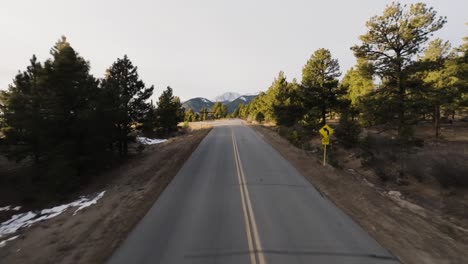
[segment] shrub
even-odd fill
[[[355,121],[351,120],[348,119],[347,115],[342,115],[340,119],[340,121],[339,125],[336,129],[335,131],[335,135],[340,143],[347,148],[349,148],[357,145],[359,141],[359,135],[361,132],[361,128],[359,124]]]
[[[259,123],[262,123],[265,119],[265,117],[263,113],[262,112],[258,112],[255,116],[255,120]]]

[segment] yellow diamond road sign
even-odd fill
[[[323,137],[322,140],[322,145],[329,145],[329,137]]]
[[[319,131],[320,134],[324,137],[329,137],[333,134],[334,130],[329,126],[326,123]]]

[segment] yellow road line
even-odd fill
[[[266,264],[265,259],[263,254],[261,251],[262,249],[257,227],[248,189],[246,184],[246,180],[240,156],[237,145],[237,141],[232,130],[232,137],[233,145],[238,177],[240,188],[244,217],[248,242],[249,246],[250,255],[250,259],[252,264],[257,264],[257,259],[259,264]],[[253,246],[252,239],[255,243],[255,247]],[[253,231],[251,234],[251,230]]]
[[[237,155],[235,143],[234,138],[234,134],[232,134],[233,146],[234,154],[236,165],[238,179],[240,186],[241,200],[243,211],[245,226],[246,230],[246,234],[248,242],[248,248],[249,248],[251,264],[256,264],[256,260],[255,258],[253,245],[251,233],[250,229],[249,220],[247,217],[247,212],[245,200],[244,195],[244,193],[241,182],[242,182],[240,173],[239,172],[239,164],[237,159]]]

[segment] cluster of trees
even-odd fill
[[[184,120],[185,122],[189,122],[204,121],[210,118],[211,119],[219,119],[228,117],[228,107],[220,102],[216,102],[211,108],[212,109],[208,109],[204,107],[200,109],[200,113],[196,113],[191,109],[186,110],[185,112],[185,116]]]
[[[90,64],[75,51],[63,36],[51,50],[51,58],[42,63],[33,56],[26,70],[17,74],[9,88],[0,92],[0,132],[5,136],[2,140],[2,149],[9,158],[19,161],[28,158],[32,159],[37,168],[35,179],[53,184],[59,188],[76,186],[86,181],[91,171],[101,168],[114,160],[124,157],[128,154],[128,144],[131,134],[138,130],[165,135],[177,130],[177,123],[183,119],[183,112],[179,99],[172,94],[172,90],[169,86],[160,97],[156,107],[149,100],[154,90],[153,86],[147,87],[138,75],[137,69],[126,56],[113,63],[102,80],[90,75]]]
[[[226,118],[228,115],[228,111],[227,106],[221,103],[221,102],[217,102],[212,106],[211,110],[213,117],[216,119]]]
[[[464,44],[452,49],[449,42],[438,39],[429,40],[433,33],[442,28],[446,21],[446,17],[438,17],[436,11],[422,3],[418,3],[407,6],[395,2],[386,7],[382,15],[372,17],[366,24],[367,32],[360,37],[361,43],[351,48],[357,59],[357,64],[346,73],[340,82],[337,78],[341,75],[338,62],[327,49],[320,49],[314,52],[303,68],[301,83],[294,80],[289,83],[281,71],[267,91],[262,93],[247,106],[241,106],[235,111],[235,115],[242,118],[271,121],[283,126],[297,126],[314,129],[325,123],[327,116],[340,115],[340,124],[344,129],[344,135],[350,131],[359,131],[358,125],[380,125],[397,131],[401,140],[409,140],[413,135],[414,125],[430,116],[434,124],[435,135],[439,136],[441,113],[454,116],[457,111],[461,112],[466,110],[468,105],[467,90],[468,65],[467,60],[468,39],[464,37]]]

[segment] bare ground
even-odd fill
[[[466,217],[461,217],[439,210],[437,206],[433,206],[439,199],[451,204],[450,199],[467,199],[466,191],[451,198],[443,199],[441,194],[426,186],[421,188],[419,184],[410,184],[401,191],[392,191],[392,186],[386,186],[380,183],[374,171],[364,168],[359,164],[352,164],[358,161],[351,152],[341,153],[349,156],[343,168],[339,169],[329,166],[323,167],[317,154],[299,149],[280,136],[271,128],[260,126],[254,126],[257,132],[299,170],[315,187],[349,215],[375,238],[380,243],[389,250],[404,263],[435,263],[439,264],[452,263],[466,263],[468,256],[468,221]],[[417,187],[419,199],[406,199],[405,193],[413,193]],[[458,207],[453,210],[459,212],[464,210],[463,216],[467,213],[466,207]],[[426,201],[428,206],[421,201]]]
[[[119,167],[108,172],[100,178],[101,182],[91,186],[87,192],[107,190],[104,196],[97,204],[83,210],[72,216],[73,210],[69,210],[54,218],[39,223],[27,229],[18,231],[19,238],[10,242],[4,247],[0,249],[0,263],[103,263],[154,203],[164,189],[176,174],[210,129],[202,129],[171,139],[167,142],[147,147],[142,153]]]

